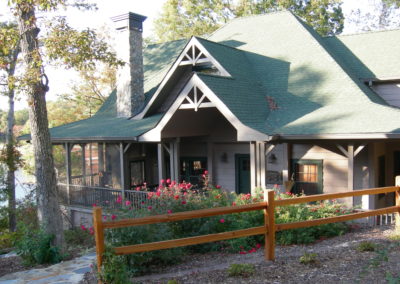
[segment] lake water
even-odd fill
[[[32,182],[32,177],[29,176],[25,174],[22,170],[18,170],[15,174],[16,192],[16,199],[21,199],[25,197],[29,192],[30,188],[26,183]],[[5,205],[8,203],[6,202],[0,202],[0,206]]]

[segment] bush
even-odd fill
[[[81,228],[74,228],[69,230],[65,230],[64,233],[65,241],[68,247],[79,247],[90,248],[95,246],[95,243],[92,231],[94,229],[88,229],[84,227],[81,226]]]
[[[234,277],[240,276],[243,277],[248,277],[255,273],[255,266],[252,264],[231,264],[228,269],[228,275]]]
[[[313,264],[317,263],[317,254],[315,253],[304,253],[304,255],[300,257],[299,262],[303,264]]]
[[[111,248],[107,247],[103,255],[101,271],[98,276],[100,281],[106,284],[122,284],[129,283],[129,276],[128,272],[126,268],[125,261],[123,256],[118,256],[113,253]]]
[[[55,235],[50,235],[46,233],[41,229],[33,229],[20,223],[19,228],[20,232],[21,230],[22,235],[16,243],[16,250],[17,254],[21,256],[23,260],[25,265],[29,265],[49,263],[57,263],[61,261],[62,257],[58,248],[52,245],[52,241],[54,240]]]
[[[127,200],[119,209],[105,210],[112,220],[122,218],[137,218],[161,214],[167,214],[209,208],[244,205],[262,201],[264,195],[260,192],[253,196],[246,194],[237,195],[233,193],[228,193],[218,187],[214,187],[208,184],[206,174],[203,189],[193,189],[192,185],[187,183],[177,183],[169,181],[161,181],[160,187],[154,192],[147,192],[147,202],[132,204]],[[264,225],[264,216],[262,210],[248,212],[173,222],[106,230],[106,242],[113,247],[175,239],[237,230]],[[124,256],[124,262],[130,274],[138,274],[148,271],[152,265],[170,264],[179,261],[183,254],[189,252],[205,252],[223,250],[244,254],[254,252],[260,248],[260,244],[264,242],[264,235],[255,236],[173,249],[155,251]],[[316,204],[301,204],[276,208],[276,223],[285,223],[329,217],[348,213],[341,204],[334,202],[323,202]],[[286,244],[310,243],[321,238],[329,237],[343,234],[347,229],[346,225],[338,223],[306,228],[277,232],[277,244]],[[277,199],[296,197],[288,192],[284,194],[276,194]],[[116,201],[122,204],[122,196]]]
[[[357,250],[361,252],[365,252],[369,251],[367,252],[375,251],[376,247],[376,244],[373,243],[368,241],[363,241],[357,246]]]

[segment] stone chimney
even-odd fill
[[[145,16],[129,12],[129,13],[110,18],[114,21],[117,32],[116,41],[116,50],[118,58],[125,62],[125,66],[118,68],[117,79],[117,117],[131,117],[137,114],[142,108],[144,101],[144,94],[143,83],[144,79],[143,72],[143,58],[142,51],[143,47],[142,40],[142,24],[146,18]]]

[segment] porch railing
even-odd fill
[[[91,207],[95,205],[110,208],[118,208],[122,206],[121,198],[124,197],[123,202],[129,201],[131,207],[137,208],[157,205],[155,199],[148,199],[148,192],[142,191],[124,190],[124,196],[122,196],[122,191],[119,189],[113,189],[102,187],[96,187],[80,185],[69,185],[69,191],[67,184],[59,183],[58,188],[61,203],[65,205],[78,206]]]

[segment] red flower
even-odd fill
[[[79,226],[81,227],[81,229],[85,231],[86,229],[87,228],[83,225]]]
[[[138,185],[136,188],[136,191],[140,191],[141,189],[140,185],[139,187]]]
[[[225,218],[224,220],[223,218],[218,221],[221,223],[225,223]]]
[[[174,198],[175,200],[179,200],[180,196],[179,198],[179,195],[175,195]]]
[[[92,226],[89,230],[89,232],[92,236],[94,234],[94,230]]]
[[[256,246],[256,247],[258,250],[261,246],[261,244],[257,243]]]
[[[117,198],[116,202],[118,203],[122,203],[122,197],[120,194]]]
[[[147,208],[149,211],[152,210],[152,206],[148,206],[148,208]]]
[[[107,216],[104,216],[103,219],[105,222],[107,220]]]
[[[160,184],[164,184],[165,182],[164,178],[163,180],[162,178],[160,181]]]
[[[96,207],[98,205],[95,203],[91,205],[93,206],[91,207]]]
[[[232,206],[236,206],[236,202],[232,202]]]
[[[171,179],[167,179],[166,182],[168,184],[172,183],[171,182]]]
[[[187,202],[186,201],[182,201],[181,204],[185,205]]]
[[[131,201],[127,200],[126,202],[125,200],[125,205],[128,206],[129,206],[131,205]]]
[[[220,185],[216,185],[216,189],[221,189],[221,186]]]
[[[205,170],[204,173],[204,175],[208,175],[209,171],[208,173],[208,170]]]
[[[247,252],[245,251],[240,251],[239,254],[247,254]]]
[[[170,210],[167,210],[167,213],[170,214],[172,213],[172,210],[168,209]]]
[[[156,195],[158,198],[161,194],[161,191],[159,190],[157,190]]]
[[[113,214],[111,217],[112,220],[114,220],[118,217],[117,216]]]

